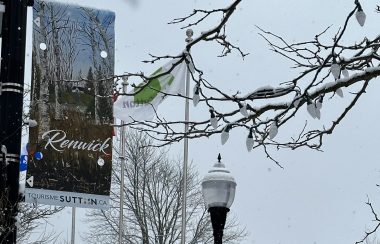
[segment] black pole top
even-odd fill
[[[219,152],[218,157],[219,158],[217,158],[219,163],[221,163],[221,154]]]

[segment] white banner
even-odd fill
[[[71,192],[57,191],[41,189],[27,188],[25,190],[25,201],[28,202],[38,204],[56,205],[61,206],[79,207],[84,208],[107,209],[110,207],[109,202],[110,197],[108,196],[97,195]]]

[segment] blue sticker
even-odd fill
[[[25,155],[21,155],[20,158],[20,163],[19,170],[22,171],[26,171],[27,169],[27,162],[28,158],[27,157],[29,156]]]
[[[42,152],[36,152],[34,155],[34,156],[36,160],[40,160],[44,157],[43,156]]]

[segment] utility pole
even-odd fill
[[[25,59],[26,33],[27,6],[33,6],[33,0],[3,0],[5,7],[5,13],[3,13],[1,59],[0,88],[0,145],[1,149],[0,154],[0,176],[3,180],[1,192],[1,212],[0,243],[16,243],[17,232],[16,223],[16,219],[18,211],[18,203],[20,199],[19,190],[19,169],[21,142],[22,120],[23,92],[24,81]]]

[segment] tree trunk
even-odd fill
[[[39,116],[38,120],[39,124],[38,129],[38,138],[42,138],[41,137],[43,133],[49,130],[50,119],[49,118],[49,91],[50,71],[48,61],[48,50],[35,50],[41,55],[40,64],[41,68],[41,72],[43,79],[41,79],[40,88],[40,92],[38,100],[38,112],[39,110],[38,116]],[[43,21],[44,17],[46,14],[45,7],[45,3],[41,3],[41,10],[39,16],[41,20],[40,29],[43,43],[48,44],[47,40],[46,25],[45,21]]]

